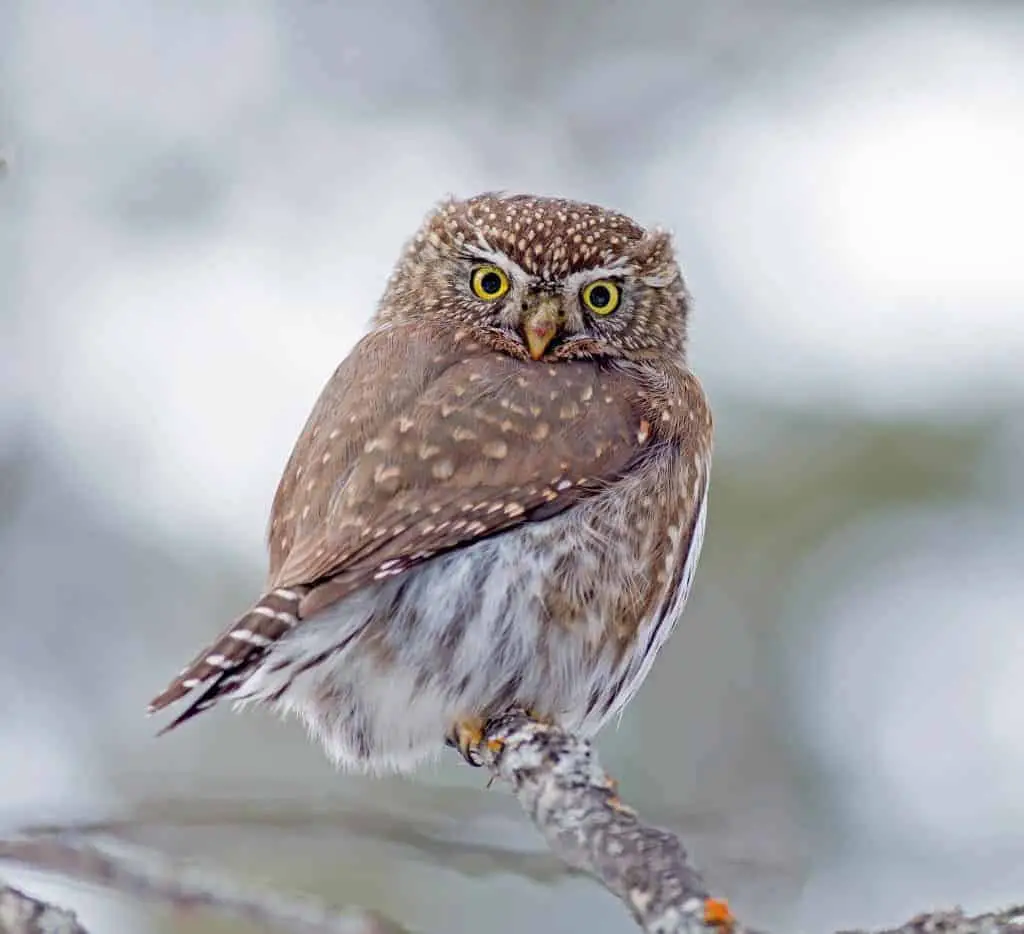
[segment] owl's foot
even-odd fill
[[[540,713],[536,708],[526,707],[515,707],[510,710],[507,715],[515,717],[524,716],[530,721],[545,726],[554,726],[556,722],[555,718],[549,715]],[[505,741],[499,738],[492,738],[487,741],[487,746],[489,751],[494,754],[500,753],[504,747]]]
[[[455,722],[446,740],[446,744],[455,748],[466,762],[475,768],[484,765],[479,753],[479,748],[484,742],[488,721],[478,717],[471,717]],[[553,717],[543,715],[531,708],[517,708],[532,721],[546,725],[554,725]],[[500,752],[504,744],[501,739],[490,739],[487,743],[489,751],[496,754]]]
[[[480,718],[472,717],[456,721],[447,738],[447,744],[454,747],[468,764],[474,767],[480,767],[483,763],[477,751],[484,738],[485,721]]]

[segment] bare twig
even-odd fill
[[[234,917],[297,934],[403,934],[404,929],[393,921],[363,909],[334,910],[309,899],[288,898],[270,892],[246,890],[206,869],[181,865],[141,848],[101,847],[94,843],[60,837],[40,836],[0,840],[0,859],[45,872],[51,872],[139,897],[164,902],[176,908],[190,910],[203,907]],[[0,925],[0,934],[7,933]]]
[[[554,855],[571,868],[594,876],[623,901],[641,928],[649,934],[756,934],[732,916],[726,902],[712,897],[676,835],[643,823],[617,796],[616,786],[599,765],[590,743],[551,725],[537,722],[517,711],[489,723],[476,752],[495,778],[510,784],[520,805],[545,837]],[[204,870],[185,867],[141,849],[119,850],[84,840],[81,828],[78,833],[39,832],[0,842],[0,859],[187,908],[203,906],[271,927],[307,934],[397,934],[401,929],[392,922],[362,910],[335,912],[311,901],[286,899],[272,894],[246,892]],[[899,927],[877,934],[1024,934],[1024,905],[969,918],[958,909],[921,914]],[[3,915],[8,903],[0,900],[0,934],[86,934],[71,916],[0,887],[0,898],[10,897],[23,914]],[[40,927],[33,912],[42,912],[66,926]]]
[[[509,783],[526,813],[543,834],[554,853],[570,865],[593,875],[626,904],[637,922],[648,934],[694,934],[713,931],[733,922],[725,902],[712,898],[679,840],[669,832],[642,824],[634,812],[619,801],[615,784],[601,768],[590,743],[552,725],[538,722],[519,711],[489,722],[477,752],[494,776]]]
[[[416,807],[392,808],[393,802],[363,802],[347,807],[333,802],[329,810],[304,809],[290,802],[283,808],[280,801],[217,802],[206,806],[196,801],[163,801],[156,807],[122,817],[67,823],[31,825],[22,829],[25,836],[56,835],[78,839],[98,836],[146,845],[148,832],[160,829],[218,831],[224,828],[269,831],[279,838],[283,833],[332,834],[339,841],[362,837],[404,848],[421,859],[471,877],[511,874],[538,884],[557,885],[578,873],[544,848],[535,852],[509,847],[499,840],[492,843],[450,836],[450,826],[455,823],[463,831],[479,814],[501,812],[501,804],[512,804],[511,818],[522,819],[514,799],[500,800],[489,793],[491,808],[463,807],[460,814],[443,822],[436,819],[440,806],[426,795],[414,800]]]
[[[518,711],[488,723],[476,752],[495,777],[510,784],[523,809],[544,836],[554,853],[573,867],[591,874],[624,902],[641,928],[650,934],[754,933],[734,918],[724,900],[713,899],[677,837],[667,831],[646,825],[617,796],[615,782],[601,769],[590,743],[551,725],[539,723]],[[1024,934],[1024,905],[995,914],[967,918],[959,911],[924,914],[885,934],[1010,934]]]
[[[78,922],[74,914],[41,901],[0,882],[0,934],[89,934]]]
[[[959,909],[924,913],[910,920],[900,927],[880,932],[877,934],[1020,934],[1024,929],[1024,905],[1018,905],[998,912],[969,917]],[[864,934],[860,931],[846,931],[839,934]]]

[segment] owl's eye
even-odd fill
[[[581,290],[581,298],[587,309],[594,313],[602,316],[610,314],[619,306],[621,295],[621,290],[615,282],[605,279],[592,282]]]
[[[475,267],[471,276],[471,287],[474,294],[479,298],[485,301],[494,301],[504,296],[511,289],[507,274],[500,268],[494,265],[487,264]]]

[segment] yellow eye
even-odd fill
[[[471,285],[473,293],[479,298],[485,301],[494,301],[504,296],[511,289],[508,277],[502,269],[494,265],[487,264],[478,266],[473,271],[471,277]]]
[[[583,302],[587,309],[594,313],[602,316],[610,314],[617,308],[620,302],[621,290],[615,282],[605,279],[592,282],[582,289],[581,296]]]

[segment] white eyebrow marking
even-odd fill
[[[474,258],[480,259],[498,266],[508,273],[510,277],[518,283],[529,283],[533,278],[505,253],[490,246],[482,235],[478,233],[479,245],[465,244],[464,251]]]
[[[567,276],[564,281],[564,292],[568,295],[574,295],[588,283],[594,281],[606,278],[613,278],[626,276],[634,272],[625,257],[607,265],[578,271]]]

